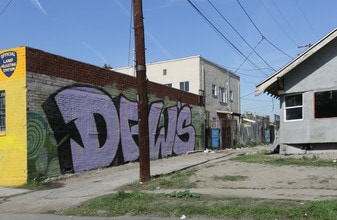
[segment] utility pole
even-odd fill
[[[133,2],[134,29],[135,47],[135,54],[136,58],[135,63],[136,75],[138,98],[138,127],[139,125],[138,144],[139,149],[140,181],[145,182],[150,180],[150,168],[149,143],[148,120],[148,109],[147,86],[146,68],[145,55],[145,49],[144,28],[143,19],[142,0],[132,0]]]

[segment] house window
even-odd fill
[[[337,90],[334,90],[330,91],[316,92],[314,95],[315,101],[314,99],[315,113],[315,118],[324,118],[337,117]]]
[[[5,91],[0,91],[0,132],[2,132],[6,131],[6,104],[5,95]]]
[[[163,75],[167,75],[167,69],[163,69]]]
[[[220,87],[219,90],[219,101],[222,103],[227,103],[227,89],[222,87]]]
[[[302,94],[296,94],[298,95],[293,95],[285,96],[285,117],[287,121],[292,120],[296,120],[303,119],[303,113],[302,115],[303,107]]]
[[[217,95],[217,86],[214,84],[212,84],[212,95],[215,96]]]
[[[233,102],[234,98],[233,92],[234,91],[230,90],[230,101]]]
[[[189,81],[184,81],[186,82],[180,82],[180,90],[182,90],[188,92],[189,90]]]
[[[172,83],[166,83],[168,84],[163,84],[166,86],[172,88]]]

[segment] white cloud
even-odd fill
[[[44,9],[42,5],[40,4],[39,0],[31,0],[31,1],[42,13],[47,14],[47,13]]]

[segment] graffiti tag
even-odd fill
[[[138,125],[137,102],[130,101],[121,95],[113,100],[107,92],[99,88],[79,85],[63,89],[53,94],[44,102],[42,106],[54,135],[58,145],[58,152],[61,170],[62,173],[70,170],[74,172],[110,166],[117,157],[124,162],[135,161],[139,158],[138,141]],[[164,108],[164,101],[157,101],[150,104],[148,116],[149,130],[149,137],[150,159],[156,159],[181,154],[195,149],[195,129],[192,124],[192,117],[191,108],[187,105],[181,106],[179,102],[174,106]]]

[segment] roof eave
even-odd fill
[[[336,28],[313,45],[301,54],[287,64],[278,71],[257,85],[256,86],[255,95],[257,96],[261,94],[266,92],[278,97],[280,97],[279,96],[278,92],[268,90],[273,84],[277,83],[278,79],[283,77],[284,76],[311,56],[331,41],[337,36],[337,28]]]

